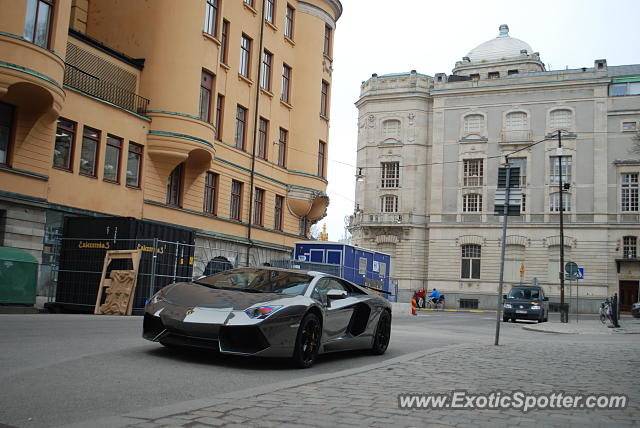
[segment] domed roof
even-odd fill
[[[504,58],[511,58],[521,56],[521,50],[526,50],[528,54],[534,53],[531,46],[523,41],[509,36],[509,28],[505,23],[499,27],[500,34],[497,37],[481,44],[469,52],[467,55],[472,62],[485,60],[489,61],[498,60]]]

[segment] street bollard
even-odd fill
[[[414,295],[411,300],[411,314],[415,316],[417,316],[416,305],[416,299],[415,295]]]
[[[561,323],[566,323],[568,322],[569,308],[569,304],[567,303],[563,303],[561,304],[560,305],[560,313]]]
[[[620,326],[618,320],[619,322],[618,303],[618,298],[617,293],[614,293],[611,304],[611,316],[614,329],[615,328],[619,328]]]

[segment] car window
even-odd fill
[[[339,290],[349,292],[343,284],[338,281],[331,278],[324,278],[319,280],[314,289],[311,295],[311,297],[319,301],[326,306],[327,303],[327,292],[330,290]]]
[[[272,269],[260,269],[245,268],[222,272],[194,281],[201,285],[211,286],[215,288],[223,288],[257,292],[266,292],[301,295],[305,292],[312,278],[306,274],[283,271]]]
[[[507,297],[509,299],[535,300],[541,300],[541,294],[540,289],[534,288],[515,288],[510,291]]]

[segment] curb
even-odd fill
[[[494,310],[476,310],[454,309],[439,309],[423,308],[419,308],[418,311],[435,312],[452,312],[473,313],[491,313],[495,314],[497,312]]]
[[[150,419],[157,419],[181,413],[198,410],[233,401],[242,400],[277,391],[320,382],[336,378],[340,378],[378,369],[392,365],[409,361],[433,354],[455,350],[459,348],[468,348],[470,343],[443,346],[438,348],[423,350],[391,358],[379,363],[370,364],[362,367],[347,369],[339,372],[315,375],[298,379],[280,382],[255,388],[250,388],[218,395],[209,398],[186,401],[149,409],[134,411],[123,415],[107,417],[91,421],[91,426],[95,428],[123,428],[132,424],[142,423]],[[88,420],[64,426],[71,428],[86,428]]]

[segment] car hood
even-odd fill
[[[293,298],[294,296],[275,293],[255,293],[232,290],[211,288],[201,285],[193,283],[175,283],[164,295],[168,301],[175,305],[187,307],[200,307],[239,310],[244,310],[261,303],[267,303],[278,300],[281,305],[284,301]]]

